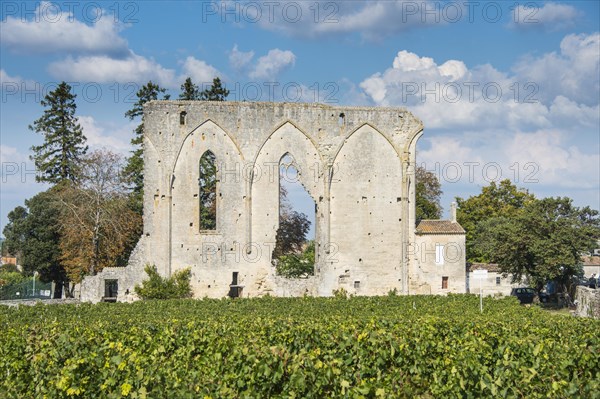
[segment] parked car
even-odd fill
[[[580,277],[576,279],[576,285],[588,286],[589,284],[589,282],[587,278],[585,277]]]
[[[532,288],[524,287],[521,287],[517,288],[513,288],[511,291],[511,296],[516,296],[522,305],[523,304],[529,304],[533,303],[534,299],[537,295],[536,291]]]
[[[541,303],[547,303],[551,301],[551,295],[546,292],[540,292],[539,295],[539,299]]]

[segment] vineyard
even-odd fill
[[[447,297],[431,297],[277,298],[218,300],[153,301],[124,304],[24,306],[17,308],[0,307],[0,398],[7,398],[316,398],[337,397],[360,398],[479,398],[483,397],[556,398],[600,398],[600,321],[547,313],[536,307],[523,307],[513,298],[484,300],[484,314],[479,313],[479,298],[466,295],[452,295]]]

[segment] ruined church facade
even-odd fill
[[[195,297],[223,297],[229,295],[248,297],[265,295],[284,296],[314,295],[327,297],[340,288],[354,295],[384,295],[391,291],[401,294],[423,294],[465,291],[464,230],[454,221],[429,221],[415,225],[415,184],[416,144],[423,131],[423,123],[404,108],[337,107],[318,104],[178,101],[154,101],[146,104],[144,112],[144,199],[143,234],[126,267],[106,269],[84,280],[81,290],[81,299],[95,301],[107,296],[107,284],[112,284],[112,291],[121,301],[131,297],[135,286],[145,279],[144,265],[154,265],[164,277],[189,266],[192,274],[191,283]],[[279,166],[285,155],[298,171],[297,178],[315,203],[315,254],[314,277],[287,279],[277,275],[271,257],[279,224],[280,191]],[[204,230],[201,219],[201,158],[210,153],[216,166],[216,227]]]

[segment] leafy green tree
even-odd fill
[[[31,275],[37,271],[42,281],[47,282],[51,281],[55,282],[55,297],[60,298],[65,287],[66,295],[70,296],[69,282],[64,269],[60,262],[60,234],[59,230],[61,210],[56,191],[61,190],[58,185],[25,201],[26,208],[18,207],[11,212],[13,216],[5,227],[3,233],[9,242],[9,250],[21,254],[20,263],[25,274]]]
[[[18,206],[8,213],[8,222],[3,231],[3,233],[6,239],[3,242],[3,251],[7,251],[3,255],[9,254],[14,255],[17,259],[18,264],[22,258],[22,250],[24,247],[24,243],[28,233],[26,223],[27,214],[27,209],[21,206]]]
[[[201,156],[200,163],[200,230],[216,230],[216,199],[217,167],[215,155],[209,151]],[[224,101],[230,92],[223,88],[218,77],[214,79],[211,87],[200,92],[198,86],[188,77],[181,87],[182,92],[178,98],[188,100]]]
[[[492,181],[489,186],[483,187],[481,194],[464,199],[457,197],[456,200],[458,205],[457,220],[466,231],[466,254],[467,262],[491,262],[491,258],[474,246],[477,235],[478,225],[482,222],[492,218],[501,217],[511,218],[521,209],[530,202],[534,200],[534,196],[526,191],[518,189],[510,180],[506,179],[497,184]]]
[[[416,183],[415,189],[416,217],[417,222],[424,219],[439,219],[442,215],[442,208],[440,203],[440,199],[443,192],[441,188],[441,185],[437,177],[434,173],[427,171],[423,166],[418,166],[415,171]]]
[[[19,271],[7,270],[6,271],[3,265],[0,269],[0,288],[11,285],[15,285],[21,283],[30,279],[29,277],[24,275]]]
[[[143,150],[144,125],[142,121],[135,130],[135,135],[131,142],[135,149],[132,151],[132,155],[128,160],[126,167],[124,168],[124,172],[128,179],[133,189],[133,209],[140,214],[142,214],[143,208],[143,171],[144,167]],[[140,89],[136,94],[137,100],[131,109],[125,113],[126,117],[132,120],[143,116],[143,108],[144,104],[150,101],[159,99],[158,98],[162,93],[165,100],[169,99],[169,95],[164,95],[167,90],[150,81]]]
[[[216,210],[217,190],[216,192],[217,182],[217,170],[216,159],[213,153],[208,151],[200,158],[200,230],[216,230],[217,219]]]
[[[29,129],[44,136],[44,144],[37,146],[32,146],[31,149],[34,153],[31,157],[40,173],[36,177],[36,181],[56,183],[66,180],[73,180],[76,174],[77,165],[87,150],[86,139],[75,115],[76,110],[75,95],[71,93],[71,86],[65,82],[61,82],[56,90],[49,92],[41,102],[42,106],[47,107],[42,116],[29,126]]]
[[[310,222],[305,214],[295,211],[281,213],[279,227],[276,234],[276,245],[272,255],[274,259],[279,259],[282,255],[297,254],[301,254],[306,241],[306,236],[310,228]]]
[[[593,248],[600,234],[600,219],[597,211],[588,207],[580,208],[573,206],[571,198],[561,197],[527,201],[522,208],[518,210],[510,217],[502,216],[488,219],[478,224],[476,239],[474,243],[475,249],[493,262],[498,263],[504,273],[512,275],[514,281],[519,281],[523,278],[527,279],[529,284],[541,290],[545,283],[552,280],[566,288],[571,277],[582,273],[581,254]]]
[[[192,297],[192,292],[190,284],[191,276],[191,269],[187,268],[176,272],[169,278],[162,277],[158,272],[156,266],[146,265],[145,270],[149,277],[149,279],[142,282],[141,286],[135,285],[135,293],[145,300],[150,299],[179,299]]]
[[[219,77],[214,78],[211,86],[200,93],[200,99],[207,101],[225,101],[225,100],[229,94],[229,90],[222,86],[222,83]]]
[[[280,208],[279,227],[276,233],[276,244],[272,254],[272,261],[275,265],[277,274],[287,277],[301,277],[314,274],[315,248],[314,241],[307,242],[307,234],[310,228],[311,223],[308,219],[308,216],[300,212],[294,211],[287,197],[287,189],[282,185],[280,185]]]
[[[20,292],[23,287],[23,282],[30,281],[30,277],[25,275],[14,268],[15,269],[6,267],[15,265],[3,265],[0,269],[0,299],[14,299],[16,292]]]
[[[201,100],[201,93],[199,87],[193,83],[189,76],[181,86],[182,93],[178,96],[180,100]]]
[[[276,270],[277,274],[289,278],[298,278],[314,274],[315,252],[315,244],[312,240],[306,244],[306,247],[300,254],[292,253],[285,255],[281,255],[278,259]]]

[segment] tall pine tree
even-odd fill
[[[124,171],[133,190],[133,209],[141,215],[143,208],[143,171],[144,167],[143,150],[143,144],[144,126],[143,121],[135,130],[135,135],[131,142],[135,149],[132,151],[132,155],[128,160]],[[163,94],[165,100],[169,100],[169,95],[164,95],[167,90],[150,81],[140,89],[136,94],[138,99],[131,109],[125,113],[125,116],[131,120],[143,116],[143,107],[146,102],[158,99],[159,94]]]
[[[193,83],[189,76],[181,86],[182,93],[178,96],[180,100],[201,100],[201,93],[197,85]]]
[[[217,222],[216,207],[216,199],[217,193],[216,189],[217,175],[216,160],[214,154],[208,150],[200,159],[200,177],[199,181],[200,187],[200,228],[203,230],[215,230]],[[196,100],[219,101],[224,101],[230,92],[222,87],[221,80],[217,77],[213,79],[213,83],[211,87],[200,92],[198,86],[193,83],[189,76],[181,86],[182,91],[178,98],[182,100]]]
[[[211,87],[207,88],[200,93],[200,99],[208,101],[224,101],[229,94],[229,90],[223,87],[220,78],[216,76],[213,80]]]
[[[71,93],[71,86],[62,81],[57,88],[46,95],[40,104],[47,108],[42,116],[29,126],[30,130],[44,135],[44,144],[37,146],[32,146],[31,150],[35,153],[30,157],[34,162],[36,167],[40,172],[35,179],[40,182],[59,183],[65,181],[74,181],[76,174],[77,166],[83,156],[87,152],[86,139],[75,115],[76,109],[75,94]]]

